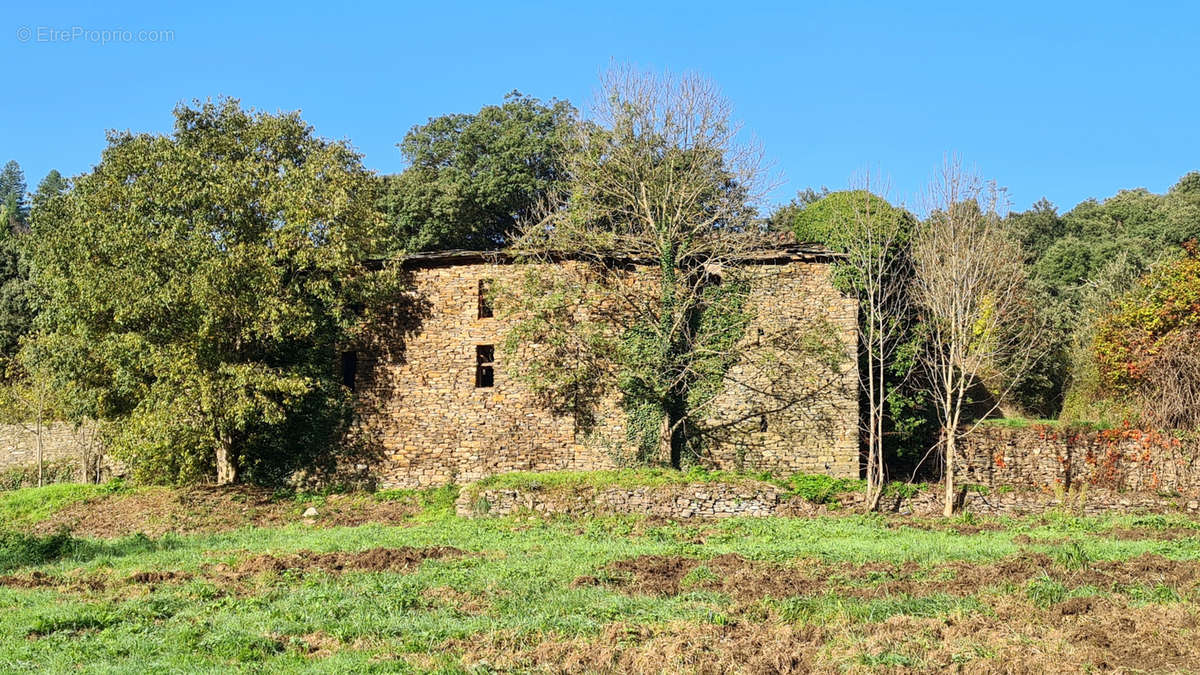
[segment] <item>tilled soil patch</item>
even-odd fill
[[[1069,569],[1043,553],[1033,553],[985,564],[959,561],[928,567],[915,563],[828,564],[815,560],[798,561],[788,565],[751,561],[733,553],[706,560],[669,556],[645,556],[612,562],[596,574],[577,578],[572,586],[607,585],[628,594],[669,596],[696,589],[720,591],[742,601],[832,592],[851,597],[868,598],[892,595],[924,595],[939,593],[964,596],[1004,584],[1023,586],[1035,578],[1048,578],[1070,587],[1090,586],[1103,590],[1116,590],[1135,586],[1150,587],[1161,585],[1186,594],[1200,586],[1200,561],[1175,561],[1151,553],[1123,561],[1095,561],[1079,569]]]
[[[61,576],[48,574],[38,571],[34,571],[26,575],[12,575],[0,576],[0,586],[27,590],[52,588],[64,591],[87,592],[101,591],[107,589],[108,583],[104,578],[98,575],[85,575]]]
[[[385,571],[400,572],[413,570],[426,559],[439,559],[463,556],[464,552],[454,547],[438,546],[422,548],[408,547],[394,548],[375,548],[360,552],[332,552],[322,553],[305,550],[283,555],[262,554],[249,558],[230,570],[224,564],[217,567],[223,571],[229,571],[241,576],[253,576],[266,573],[302,572],[319,571],[330,573],[338,573],[352,571]]]
[[[460,663],[467,669],[486,662],[491,668],[557,673],[677,672],[682,673],[827,673],[856,672],[872,662],[890,671],[925,672],[1073,673],[1078,672],[1191,672],[1200,666],[1199,622],[1194,608],[1183,604],[1135,606],[1114,599],[1088,598],[1086,612],[1061,611],[1081,604],[1075,602],[1042,610],[1019,596],[1000,596],[987,612],[931,618],[897,615],[880,622],[822,625],[785,623],[772,616],[755,620],[735,614],[727,625],[680,622],[652,625],[609,624],[599,636],[571,639],[551,634],[532,639],[501,633],[449,641],[444,648],[461,654]]]
[[[275,499],[272,490],[247,486],[228,487],[195,487],[184,490],[148,489],[129,494],[111,494],[68,506],[33,527],[35,534],[50,534],[65,528],[78,537],[112,538],[139,533],[155,538],[169,532],[180,534],[229,531],[247,527],[275,528],[298,522],[309,522],[317,526],[354,526],[370,523],[394,524],[403,521],[421,509],[415,503],[400,501],[377,500],[368,495],[331,495],[317,508],[319,516],[311,519],[302,518],[303,506],[290,499]]]
[[[236,565],[217,564],[198,574],[183,571],[155,570],[136,572],[122,580],[113,580],[97,574],[85,575],[59,576],[36,571],[23,575],[0,576],[0,586],[23,589],[54,589],[59,591],[84,593],[102,591],[115,587],[145,587],[152,591],[161,585],[182,584],[197,578],[219,583],[223,586],[241,588],[243,582],[260,575],[290,572],[323,572],[333,574],[356,571],[369,572],[406,572],[414,570],[423,560],[459,557],[466,553],[454,547],[439,546],[423,548],[408,547],[396,548],[375,548],[359,552],[333,552],[321,553],[305,550],[283,555],[260,554],[248,558]]]
[[[136,585],[155,585],[165,583],[177,583],[189,581],[193,579],[195,575],[185,572],[164,570],[166,571],[145,571],[136,573],[130,576],[127,580],[128,583]]]

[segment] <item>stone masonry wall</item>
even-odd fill
[[[471,482],[498,473],[514,471],[582,471],[613,468],[633,452],[625,432],[625,418],[614,390],[599,403],[596,426],[585,433],[578,433],[573,418],[551,412],[514,376],[501,347],[514,321],[499,316],[479,318],[479,284],[482,279],[506,289],[518,287],[523,270],[520,266],[502,263],[472,262],[412,268],[412,290],[393,319],[377,329],[370,346],[357,355],[356,387],[360,401],[360,434],[367,458],[355,468],[369,482],[388,488]],[[858,476],[857,417],[857,370],[853,367],[857,305],[832,288],[828,263],[795,261],[761,266],[764,272],[753,287],[751,303],[758,313],[746,339],[769,339],[813,326],[826,331],[846,355],[846,367],[830,374],[811,362],[785,383],[754,382],[751,372],[747,384],[766,385],[791,403],[768,415],[764,432],[760,418],[733,424],[708,461],[715,467],[793,472],[800,471]],[[477,348],[492,346],[494,386],[475,387]],[[745,389],[725,391],[723,410],[733,420],[752,395]]]
[[[42,431],[42,444],[43,462],[45,466],[58,468],[55,478],[84,481],[95,478],[96,464],[99,454],[92,429],[88,427],[79,428],[67,423],[57,422],[46,425]],[[5,475],[19,473],[30,475],[36,480],[37,455],[37,436],[32,425],[8,424],[0,426],[0,474]],[[69,475],[63,475],[62,470],[68,470]]]
[[[528,514],[540,516],[563,515],[578,517],[618,515],[639,515],[672,519],[782,516],[801,517],[862,512],[866,492],[851,492],[838,495],[839,506],[813,504],[798,496],[789,496],[773,484],[745,482],[735,484],[719,483],[699,483],[675,486],[588,488],[572,490],[504,489],[463,490],[455,504],[457,515],[468,518],[517,516]],[[979,515],[1016,517],[1056,512],[1087,516],[1118,514],[1200,513],[1200,500],[1143,494],[1132,495],[1101,488],[1069,491],[1038,490],[1025,488],[1008,491],[964,491],[958,510]],[[907,516],[940,517],[942,513],[942,493],[935,484],[911,496],[885,498],[881,505],[881,512]]]
[[[777,514],[783,500],[779,489],[768,484],[754,486],[714,483],[698,483],[690,485],[593,489],[565,494],[556,494],[530,490],[496,489],[478,491],[464,490],[456,502],[456,513],[463,517],[503,517],[526,512],[544,515],[557,514],[580,516],[631,514],[668,518],[720,518],[738,516],[765,516]]]
[[[858,300],[844,296],[833,287],[830,264],[794,264],[764,267],[753,284],[747,305],[756,309],[745,339],[762,347],[772,356],[761,363],[752,347],[747,358],[730,368],[726,389],[716,400],[717,415],[710,423],[742,420],[728,433],[711,438],[708,462],[716,468],[740,471],[768,471],[782,475],[800,472],[856,479],[859,475],[857,332]],[[825,343],[835,353],[821,354],[815,343]],[[771,411],[760,415],[752,414],[761,410]],[[826,360],[837,362],[831,369]]]
[[[380,487],[410,487],[469,482],[497,473],[515,471],[591,470],[615,467],[610,457],[599,449],[577,442],[572,418],[554,415],[536,402],[532,393],[512,376],[501,347],[510,324],[500,317],[479,318],[479,282],[486,279],[501,285],[515,285],[522,271],[515,265],[479,263],[417,269],[412,274],[411,306],[396,314],[400,319],[381,328],[380,346],[359,357],[357,387],[360,399],[363,436],[378,459],[365,469]],[[494,350],[494,386],[476,388],[477,347],[488,345]],[[602,424],[620,424],[615,418]]]
[[[1026,428],[981,427],[966,437],[960,459],[959,480],[991,487],[999,486],[1070,489],[1085,486],[1123,492],[1157,494],[1164,493],[1200,497],[1200,444],[1194,441],[1189,443],[1160,433],[1131,429],[1115,429],[1100,431],[1064,429],[1040,425]]]

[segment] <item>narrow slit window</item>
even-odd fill
[[[494,345],[478,345],[476,348],[476,369],[475,384],[476,388],[490,387],[494,386],[495,367],[494,356]]]
[[[494,317],[494,312],[492,304],[492,279],[481,279],[478,283],[478,319],[489,318]]]
[[[347,351],[341,353],[341,371],[343,384],[351,391],[355,391],[358,362],[358,354],[354,351]]]
[[[768,430],[768,422],[766,414],[760,415],[759,422],[759,429],[758,429],[760,433],[766,433]]]

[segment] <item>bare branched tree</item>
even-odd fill
[[[1143,423],[1152,428],[1200,430],[1200,359],[1200,329],[1192,328],[1179,330],[1164,337],[1156,347],[1157,354],[1149,360],[1135,392]]]
[[[965,168],[958,158],[948,158],[930,185],[927,217],[913,243],[914,295],[921,308],[928,343],[922,357],[942,432],[945,491],[944,514],[952,515],[955,502],[954,470],[960,438],[975,428],[963,429],[969,390],[984,386],[991,392],[990,409],[982,411],[981,419],[998,407],[1021,372],[1029,367],[1040,345],[1040,330],[1028,307],[1022,253],[1016,239],[1007,228],[1001,212],[1006,207],[1004,191]]]
[[[546,209],[543,218],[525,223],[514,247],[535,262],[567,255],[576,262],[542,275],[543,290],[524,289],[537,300],[526,312],[538,319],[513,333],[524,346],[539,345],[541,360],[533,358],[537,384],[564,403],[597,395],[596,378],[617,377],[627,400],[634,400],[654,427],[643,430],[653,437],[654,460],[678,466],[686,444],[704,424],[722,387],[705,386],[716,378],[744,377],[747,389],[765,381],[748,360],[738,370],[729,367],[745,353],[747,317],[740,309],[757,273],[746,263],[763,254],[768,237],[754,207],[766,189],[761,150],[742,142],[728,102],[711,81],[695,75],[650,75],[625,67],[605,74],[590,120],[580,126],[566,163],[570,192]],[[812,340],[789,336],[796,350],[813,353]],[[603,364],[620,362],[620,375]],[[761,412],[745,410],[746,420]]]
[[[891,206],[886,199],[889,188],[888,181],[874,178],[868,171],[853,179],[848,195],[850,211],[832,224],[832,238],[845,255],[844,264],[849,272],[847,281],[859,298],[859,355],[864,377],[859,378],[867,409],[860,419],[867,448],[866,474],[867,482],[867,510],[878,508],[886,477],[883,451],[884,429],[887,418],[888,382],[893,386],[906,379],[911,368],[908,361],[894,358],[903,341],[910,333],[910,300],[908,282],[912,262],[907,249],[913,230],[913,220],[903,209]]]

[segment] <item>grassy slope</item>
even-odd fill
[[[117,493],[126,490],[118,483],[100,485],[60,483],[37,488],[28,488],[10,491],[0,491],[0,523],[6,528],[16,528],[31,525],[46,518],[56,511],[70,505],[105,495]]]
[[[115,582],[146,570],[203,571],[221,563],[232,565],[250,552],[353,551],[376,547],[451,545],[482,555],[423,563],[415,573],[286,574],[260,579],[240,594],[204,578],[153,589],[114,584],[107,590],[77,593],[0,587],[0,606],[12,609],[0,615],[0,671],[107,672],[179,671],[211,672],[304,670],[308,672],[393,671],[406,667],[402,654],[427,654],[426,666],[454,670],[458,655],[446,646],[487,636],[521,640],[551,634],[560,639],[595,636],[615,622],[634,625],[684,621],[700,625],[726,621],[731,598],[707,590],[666,597],[624,595],[603,587],[572,587],[572,579],[594,573],[608,562],[645,554],[668,554],[702,558],[735,552],[752,559],[786,562],[800,558],[858,562],[877,561],[935,563],[954,560],[985,561],[1017,554],[1016,532],[1034,537],[1033,548],[1057,555],[1084,555],[1089,560],[1124,559],[1152,551],[1174,559],[1200,559],[1200,539],[1166,541],[1105,539],[1101,532],[1114,524],[1137,525],[1132,519],[1104,520],[1057,517],[1035,525],[1004,520],[1009,529],[971,534],[890,527],[886,518],[861,516],[807,519],[736,519],[708,525],[650,525],[636,518],[572,520],[460,520],[451,515],[452,492],[443,491],[428,498],[429,508],[404,525],[317,529],[298,524],[279,529],[248,529],[220,535],[86,542],[65,549],[66,559],[20,570],[75,576],[100,575]],[[883,620],[892,615],[930,616],[979,610],[989,598],[883,598],[866,602],[819,596],[785,599],[777,611],[782,620],[839,623]],[[429,592],[447,588],[481,603],[482,611],[463,611],[452,603],[431,602]],[[343,646],[315,659],[306,652],[304,636],[322,635]],[[38,509],[23,506],[27,497],[60,494],[52,491],[7,497],[4,507],[33,519]],[[1189,523],[1158,519],[1141,523],[1157,527]]]

